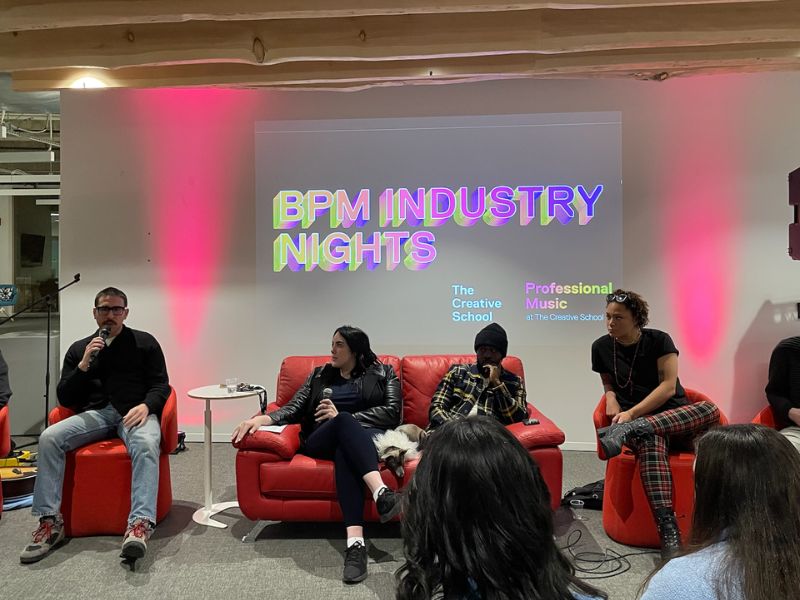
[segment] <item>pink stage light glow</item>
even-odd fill
[[[741,228],[741,192],[732,185],[744,168],[739,130],[735,125],[739,108],[734,90],[725,90],[712,78],[693,80],[690,90],[683,90],[685,97],[675,106],[664,138],[663,171],[668,175],[662,182],[660,236],[671,309],[677,320],[676,342],[686,358],[699,364],[706,364],[715,357],[724,341],[732,310],[737,258],[737,233]],[[710,107],[714,114],[697,110],[697,106]]]
[[[235,125],[243,118],[251,119],[254,94],[232,90],[204,89],[162,89],[140,91],[131,96],[137,123],[144,124],[137,132],[145,181],[145,190],[154,258],[160,277],[161,286],[165,291],[175,338],[182,345],[192,345],[207,318],[209,297],[219,281],[220,271],[230,238],[238,186],[242,186],[238,164],[252,160],[252,140],[241,140],[241,129]]]

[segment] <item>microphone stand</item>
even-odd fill
[[[45,378],[44,411],[43,430],[47,425],[47,420],[49,404],[49,391],[51,374],[50,367],[50,355],[51,317],[53,305],[53,300],[57,298],[62,291],[80,281],[80,273],[76,273],[71,281],[50,294],[48,294],[37,300],[20,310],[0,321],[0,326],[20,315],[44,303],[47,307],[46,359]]]

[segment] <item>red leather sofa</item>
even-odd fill
[[[311,458],[298,453],[300,425],[289,425],[279,434],[260,431],[243,439],[238,445],[236,464],[237,495],[240,508],[245,516],[252,520],[297,521],[340,521],[342,517],[336,496],[333,463],[328,460]],[[430,400],[439,382],[452,364],[474,362],[475,354],[465,355],[424,355],[399,358],[395,356],[379,356],[381,361],[392,366],[400,379],[403,399],[403,422],[427,426]],[[508,427],[538,463],[551,494],[553,508],[557,507],[561,496],[562,476],[562,456],[559,446],[565,439],[564,432],[529,403],[529,416],[539,419],[540,425],[525,426],[519,422]],[[267,410],[273,410],[286,404],[306,379],[313,368],[329,361],[327,356],[288,356],[282,363],[278,377],[276,400]],[[382,480],[392,489],[402,489],[414,473],[417,460],[406,461],[404,478],[399,479],[390,471],[381,467]],[[504,367],[520,376],[524,376],[521,360],[510,356],[504,360]],[[373,502],[366,502],[365,507],[365,521],[378,521]]]
[[[131,479],[131,462],[123,441],[118,438],[111,438],[89,444],[67,453],[61,510],[64,519],[66,535],[70,537],[117,534],[124,534],[130,507]],[[172,499],[169,454],[177,445],[177,407],[176,392],[172,389],[161,416],[161,450],[156,515],[157,521],[161,521],[168,513],[172,504]],[[75,414],[72,410],[58,405],[49,413],[49,423],[53,424]]]

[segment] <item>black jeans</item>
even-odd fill
[[[342,412],[322,425],[307,437],[302,453],[315,458],[332,459],[335,465],[335,476],[337,495],[346,527],[363,525],[364,499],[364,489],[363,476],[372,471],[378,471],[378,455],[372,437],[384,432],[376,428],[364,428],[350,413]]]

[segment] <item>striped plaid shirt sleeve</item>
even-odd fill
[[[521,378],[508,373],[511,377],[504,376],[501,384],[494,388],[490,388],[486,395],[487,403],[491,403],[490,411],[485,411],[494,414],[503,425],[521,421],[527,417],[527,403],[525,386]]]
[[[483,377],[472,369],[471,365],[454,365],[443,378],[432,398],[429,411],[430,428],[435,428],[448,420],[461,416],[466,416],[472,407],[477,404],[479,414],[491,415],[505,425],[523,420],[527,415],[526,393],[522,379],[509,372],[503,372],[502,383],[495,388],[486,388],[486,383]]]
[[[462,379],[459,373],[461,365],[453,365],[442,379],[439,384],[431,400],[429,411],[429,427],[434,428],[451,419],[459,415],[455,399],[455,391],[456,383]]]

